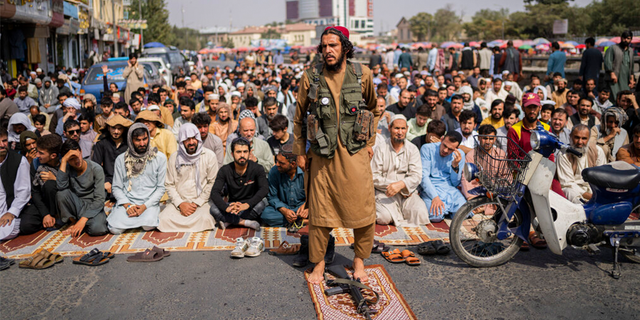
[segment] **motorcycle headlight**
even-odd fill
[[[541,141],[540,133],[536,130],[531,132],[530,140],[530,144],[533,150],[538,150],[538,149],[540,146],[540,139]]]
[[[478,169],[476,165],[472,163],[466,163],[464,166],[463,170],[463,174],[464,178],[465,179],[469,182],[475,179],[478,171]]]

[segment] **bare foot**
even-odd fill
[[[360,279],[360,281],[364,283],[364,282],[368,281],[368,276],[365,271],[364,268],[364,260],[358,257],[355,257],[353,261],[353,269],[354,267],[353,278],[356,279]]]
[[[321,262],[317,263],[314,268],[312,272],[309,276],[308,278],[308,282],[314,284],[320,284],[324,279],[324,274],[325,264],[324,260],[321,260]]]

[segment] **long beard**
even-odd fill
[[[579,152],[584,156],[586,154],[587,150],[587,146],[580,147],[580,148],[573,146],[573,150],[574,149]]]
[[[344,61],[345,57],[344,55],[340,55],[342,56],[338,57],[337,61],[334,65],[330,65],[327,63],[325,63],[325,66],[327,70],[331,72],[335,72],[339,71]]]

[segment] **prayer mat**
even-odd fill
[[[286,241],[291,244],[300,243],[300,235],[308,232],[307,226],[296,233],[289,233],[286,228],[276,228],[264,227],[257,231],[249,228],[232,228],[224,230],[217,229],[201,232],[173,233],[165,233],[157,231],[146,232],[141,229],[128,230],[122,234],[93,237],[83,234],[77,238],[72,238],[59,231],[40,231],[31,235],[23,235],[11,240],[0,242],[0,255],[15,259],[21,259],[29,257],[40,250],[45,249],[67,256],[77,256],[85,254],[94,248],[119,254],[129,254],[143,251],[154,246],[160,247],[170,251],[208,251],[231,250],[235,247],[235,238],[261,237],[265,242],[265,249],[278,248],[282,242]],[[411,245],[416,245],[423,242],[438,239],[447,241],[449,228],[445,221],[424,226],[397,228],[391,225],[375,225],[375,239],[392,246]],[[333,232],[338,246],[348,246],[354,242],[353,230],[337,228]]]
[[[417,318],[383,266],[381,265],[364,266],[369,279],[365,284],[375,291],[379,294],[379,301],[369,307],[376,312],[371,314],[371,319],[382,320],[392,320],[417,319]],[[313,284],[307,283],[317,315],[317,319],[322,320],[332,320],[365,319],[363,315],[358,314],[350,294],[340,294],[327,297],[323,291],[328,288],[324,280],[321,284]],[[376,298],[373,294],[368,292],[368,290],[364,290],[363,295],[368,299]],[[310,268],[305,274],[305,280],[309,275]],[[328,274],[329,279],[335,278]],[[351,270],[346,271],[351,275]]]

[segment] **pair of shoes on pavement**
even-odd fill
[[[0,256],[0,271],[4,270],[9,269],[11,265],[15,264],[15,260],[6,258]]]
[[[246,240],[240,237],[236,239],[235,247],[231,253],[231,258],[235,258],[237,259],[247,257],[258,257],[264,249],[264,241],[258,237],[254,237]]]

